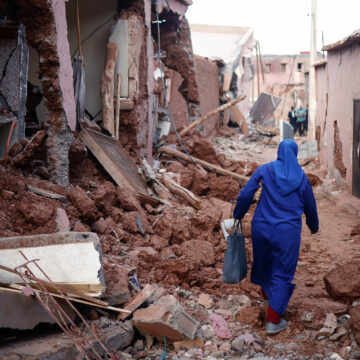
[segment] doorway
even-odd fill
[[[352,194],[360,198],[360,100],[354,100],[354,106],[353,129],[353,161],[352,182]]]

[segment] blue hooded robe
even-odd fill
[[[297,159],[298,148],[294,140],[285,140],[280,143],[278,151],[278,157],[276,161],[262,165],[257,169],[239,195],[233,214],[234,218],[241,219],[245,216],[252,202],[255,191],[259,188],[260,183],[262,183],[262,194],[254,214],[251,226],[251,231],[253,250],[253,263],[251,273],[251,281],[262,287],[269,298],[269,304],[278,314],[283,315],[296,285],[292,283],[295,272],[299,254],[302,223],[302,214],[305,213],[307,225],[313,234],[318,231],[319,223],[317,212],[316,203],[310,182],[299,165]]]

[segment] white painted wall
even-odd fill
[[[83,56],[86,65],[85,69],[86,73],[86,93],[85,108],[93,115],[101,110],[100,85],[101,74],[104,64],[106,46],[108,42],[110,31],[113,22],[112,20],[103,26],[89,39],[82,45]],[[79,2],[81,40],[85,38],[89,35],[100,25],[104,23],[109,19],[116,14],[117,8],[117,1],[115,0],[88,0]],[[75,1],[71,0],[66,3],[66,7],[68,28],[68,37],[71,56],[77,47],[77,37],[76,22]]]

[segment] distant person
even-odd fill
[[[303,106],[304,105],[300,105],[300,108],[295,111],[295,114],[297,122],[297,126],[299,130],[299,134],[301,137],[304,133],[304,129],[306,117],[306,111]]]
[[[265,305],[268,301],[266,321],[266,334],[275,334],[287,328],[287,323],[283,316],[295,287],[293,281],[299,255],[302,224],[302,214],[305,213],[307,225],[312,233],[317,233],[319,225],[316,203],[310,182],[299,164],[297,159],[298,147],[294,140],[286,139],[279,144],[277,160],[263,165],[259,166],[238,196],[233,215],[235,219],[243,219],[251,204],[255,193],[262,183],[262,193],[251,223],[251,236],[253,247],[253,261],[251,273],[251,282],[260,286]]]
[[[307,104],[306,109],[306,116],[304,126],[304,128],[306,132],[307,135],[308,131],[308,110],[309,106]]]
[[[294,110],[295,110],[294,106],[291,106],[291,110],[288,113],[288,117],[289,121],[292,126],[294,130],[294,136],[297,130],[297,123]]]

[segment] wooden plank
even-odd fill
[[[62,201],[66,201],[67,199],[67,197],[50,191],[43,189],[38,188],[33,186],[29,184],[27,184],[26,187],[26,189],[38,195],[40,195],[49,198]]]
[[[113,43],[108,43],[107,45],[105,63],[104,68],[101,75],[101,83],[100,85],[101,89],[102,113],[103,127],[107,130],[113,135],[115,135],[114,108],[114,77],[115,67],[117,56],[118,48],[117,44]]]
[[[53,289],[54,290],[59,294],[58,290],[62,292],[62,293],[67,294],[69,294],[67,290],[57,283],[56,285],[58,289],[57,291],[52,284],[46,280],[38,279],[37,278],[37,283],[42,285],[48,289],[51,293]],[[94,303],[99,304],[103,306],[107,306],[108,304],[109,303],[91,297],[86,295],[87,294],[80,293],[76,291],[72,291],[69,295],[79,297],[81,298]],[[5,272],[16,275],[17,277],[17,273],[15,270],[2,265],[0,265],[0,269],[4,272]],[[28,274],[24,273],[23,277],[28,280],[35,280]],[[21,286],[21,284],[11,283],[10,283],[6,286],[16,287]],[[24,283],[23,279],[21,279],[21,283]],[[32,283],[35,285],[34,281]]]
[[[142,304],[151,296],[152,296],[155,291],[155,288],[149,284],[146,284],[142,291],[138,294],[137,294],[135,298],[128,303],[124,308],[124,310],[128,310],[130,312],[128,313],[120,314],[118,317],[119,320],[124,320],[132,313]]]
[[[193,122],[179,133],[180,136],[184,136],[186,134],[198,125],[202,123],[202,122],[216,114],[229,108],[235,104],[245,99],[246,97],[244,94],[236,99],[232,100],[225,104],[213,110],[212,110],[205,115],[199,118]]]
[[[130,311],[123,309],[107,305],[102,305],[98,303],[96,303],[92,301],[87,301],[83,299],[67,296],[67,299],[70,301],[80,303],[99,308],[115,311],[121,313],[125,313],[129,314],[131,312]],[[23,293],[22,290],[25,287],[21,285],[19,285],[12,287],[8,287],[0,286],[0,291],[16,293]],[[55,297],[64,299],[65,298],[61,295],[54,293],[50,292],[51,295]],[[42,291],[37,289],[32,289],[35,291],[33,292],[41,293],[45,293]]]
[[[146,201],[156,206],[159,202],[157,199],[148,196],[146,182],[139,176],[137,167],[125,150],[116,140],[102,134],[87,129],[83,129],[80,134],[80,138],[109,174],[118,185],[131,188],[138,192],[143,202]]]
[[[248,177],[235,173],[232,172],[215,165],[194,157],[191,158],[197,163],[203,167],[208,170],[216,173],[220,175],[229,176],[237,180],[246,182],[250,179]],[[171,149],[170,147],[163,146],[158,149],[159,154],[160,153],[161,153],[169,155],[174,157],[179,158],[187,162],[191,163],[191,161],[187,155],[179,151]]]
[[[174,194],[184,199],[191,205],[197,209],[201,209],[201,203],[199,199],[189,190],[185,188],[184,188],[175,182],[172,177],[176,174],[170,173],[164,173],[162,176],[163,184]]]

